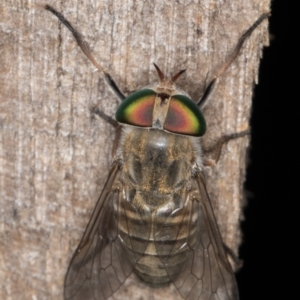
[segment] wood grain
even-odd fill
[[[100,75],[79,49],[68,30],[60,24],[56,18],[48,12],[34,7],[31,1],[6,0],[0,4],[0,233],[0,299],[63,299],[63,280],[72,254],[80,239],[102,187],[112,161],[111,152],[114,129],[90,112],[90,108],[96,106],[113,116],[119,101]],[[223,63],[232,50],[239,37],[261,14],[269,10],[269,0],[195,1],[141,1],[64,0],[47,2],[64,14],[85,37],[98,61],[112,76],[124,93],[128,94],[158,80],[156,72],[152,64],[154,62],[167,74],[172,75],[181,69],[187,69],[187,73],[178,80],[179,87],[188,92],[193,99],[198,99],[205,85]],[[262,47],[268,43],[267,22],[265,21],[253,34],[243,48],[240,55],[221,80],[218,87],[204,111],[209,129],[203,140],[203,145],[207,150],[221,135],[246,130],[249,124],[253,83],[257,82],[257,76]],[[243,184],[245,176],[246,154],[249,137],[229,142],[224,148],[220,161],[216,167],[208,171],[208,186],[224,243],[237,252],[242,239],[239,224],[244,204]],[[141,283],[133,275],[113,299],[176,299],[176,291],[172,286],[164,289],[154,290]]]

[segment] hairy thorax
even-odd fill
[[[151,130],[134,128],[127,132],[125,131],[121,146],[122,150],[123,162],[122,179],[126,185],[132,186],[137,193],[141,193],[146,197],[145,201],[149,201],[146,205],[157,207],[160,202],[164,202],[164,198],[171,196],[177,193],[184,187],[188,187],[191,176],[191,171],[197,160],[198,151],[195,148],[195,143],[194,138],[167,133],[161,130],[149,129]]]

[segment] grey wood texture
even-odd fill
[[[101,76],[80,50],[69,31],[50,13],[34,6],[32,1],[3,0],[0,4],[0,299],[63,299],[63,281],[71,256],[80,240],[110,167],[114,129],[90,112],[90,108],[96,105],[110,115],[114,114],[119,101]],[[241,34],[264,12],[269,10],[269,0],[261,0],[145,1],[62,0],[47,2],[64,14],[67,18],[84,36],[97,60],[111,75],[125,94],[159,80],[152,63],[156,63],[166,74],[172,75],[181,69],[188,70],[176,83],[194,99],[198,99],[206,84],[213,76],[231,52]],[[268,44],[268,22],[264,21],[245,44],[239,56],[223,77],[204,111],[209,129],[203,139],[203,147],[209,149],[221,135],[248,129],[253,86],[257,81],[259,64],[263,46]],[[237,253],[242,238],[239,224],[243,217],[242,210],[245,204],[243,184],[245,178],[246,152],[249,141],[247,137],[230,142],[224,147],[221,158],[216,167],[207,171],[208,189],[224,242]],[[180,299],[172,286],[157,290],[150,288],[132,276],[115,295],[113,299]]]

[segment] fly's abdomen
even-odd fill
[[[191,250],[190,246],[194,244],[195,240],[196,225],[193,221],[193,215],[188,206],[175,209],[170,209],[170,204],[173,200],[155,210],[147,209],[145,205],[138,208],[130,202],[124,203],[120,212],[119,225],[119,234],[123,249],[132,264],[137,275],[147,282],[154,284],[160,284],[167,283],[178,276]],[[144,198],[142,194],[135,197],[138,198]],[[138,203],[140,199],[135,199],[134,204]]]

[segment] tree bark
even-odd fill
[[[0,198],[1,215],[0,248],[0,299],[63,299],[63,281],[71,257],[83,233],[109,170],[114,129],[96,116],[92,114],[90,108],[96,106],[112,117],[119,101],[99,72],[94,72],[94,67],[82,53],[68,30],[50,13],[32,6],[26,1],[6,0],[0,4]],[[141,1],[63,0],[49,2],[67,18],[84,36],[97,60],[112,76],[120,88],[126,94],[159,80],[152,63],[156,63],[165,74],[172,75],[183,68],[188,70],[176,83],[194,99],[198,99],[206,84],[216,73],[231,52],[241,34],[264,12],[269,11],[269,0],[195,1]],[[262,47],[268,43],[267,20],[254,31],[244,46],[239,56],[223,77],[204,111],[209,129],[203,139],[203,149],[209,149],[221,135],[242,131],[248,129],[253,85],[257,80],[257,76]],[[230,142],[224,147],[219,164],[208,171],[207,181],[209,192],[222,237],[226,245],[236,253],[242,240],[239,224],[244,204],[243,183],[245,178],[246,154],[249,138],[245,137]],[[113,299],[180,299],[174,287],[155,290],[139,282],[133,275],[115,295]]]

